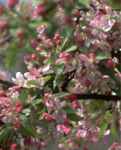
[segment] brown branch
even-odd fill
[[[6,36],[1,39],[0,40],[0,45],[2,45],[6,43],[6,42],[10,42],[11,41],[13,37],[10,35],[8,35]]]
[[[116,101],[121,100],[121,96],[113,95],[105,95],[99,94],[93,93],[95,94],[73,94],[78,98],[76,99],[83,100],[91,100],[106,101]],[[12,86],[15,86],[17,84],[13,83],[14,82],[0,80],[0,85],[1,83],[4,87],[8,88]],[[37,88],[37,94],[39,89],[40,92],[40,96],[41,96],[41,92],[42,90]]]
[[[86,8],[81,8],[78,10],[82,11],[87,12],[91,10],[92,9],[88,8],[84,7]],[[121,11],[121,9],[117,9],[119,8],[115,9],[112,9],[112,11]],[[95,10],[97,9],[93,7],[93,6],[91,6],[93,10],[97,11]]]
[[[121,100],[121,96],[113,95],[106,95],[98,94],[94,93],[96,94],[75,94],[78,99],[87,100],[99,100],[104,101],[102,100],[107,101],[116,101]]]
[[[2,80],[0,78],[0,85],[1,83],[4,87],[8,88],[16,85],[16,84],[10,81]]]

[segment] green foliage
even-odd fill
[[[96,55],[96,59],[100,61],[103,60],[109,59],[111,57],[109,53],[105,52],[98,52]]]
[[[72,121],[76,121],[76,122],[80,120],[80,117],[74,112],[76,111],[70,108],[71,107],[68,107],[64,108],[64,110],[67,114],[68,118]]]
[[[25,136],[27,136],[32,137],[30,136],[35,137],[37,135],[36,131],[32,124],[28,118],[29,117],[24,116],[26,115],[21,115],[22,122],[21,133]]]
[[[12,36],[11,40],[8,44],[8,49],[6,55],[5,61],[7,69],[14,65],[17,61],[17,55],[22,52],[30,52],[26,60],[27,68],[28,69],[26,74],[17,74],[15,79],[19,82],[24,84],[16,88],[8,89],[3,90],[0,94],[0,99],[5,98],[10,109],[8,111],[3,101],[0,101],[0,109],[3,110],[0,120],[1,122],[5,115],[11,123],[10,126],[0,126],[0,144],[4,144],[8,140],[11,135],[14,135],[11,139],[20,144],[22,144],[14,138],[20,135],[23,139],[26,137],[32,137],[33,141],[37,139],[37,141],[46,141],[54,135],[52,132],[62,136],[58,136],[59,144],[64,139],[68,144],[68,138],[76,136],[74,135],[80,128],[82,122],[82,129],[83,126],[93,130],[92,127],[100,128],[99,139],[103,137],[106,131],[109,129],[114,137],[117,133],[118,111],[120,111],[116,103],[101,101],[100,97],[95,99],[92,97],[92,101],[83,100],[83,96],[95,96],[95,93],[103,95],[97,95],[103,97],[105,95],[106,99],[109,93],[116,94],[116,97],[121,96],[121,84],[120,80],[117,76],[120,70],[120,64],[112,69],[112,64],[107,67],[106,62],[109,58],[113,64],[111,52],[112,48],[110,43],[106,43],[110,48],[106,51],[101,50],[107,39],[101,39],[105,34],[103,30],[99,30],[96,28],[90,27],[91,20],[88,13],[83,12],[78,9],[83,8],[90,12],[90,0],[77,0],[69,3],[65,0],[59,3],[54,0],[48,0],[46,1],[38,1],[44,3],[46,13],[41,16],[40,14],[37,19],[29,18],[28,12],[32,9],[27,10],[28,6],[24,4],[18,9],[10,9],[7,15],[10,23],[9,32]],[[24,30],[24,40],[20,37],[17,36],[17,32],[18,28]],[[119,8],[118,4],[113,1],[109,1],[109,2],[115,10]],[[30,40],[35,40],[35,46],[37,43],[37,47],[32,49]],[[62,133],[55,128],[62,125],[64,136],[61,135]],[[107,18],[101,19],[101,25],[107,23]],[[41,25],[46,25],[45,29],[39,32],[37,27],[44,27]],[[84,14],[84,21],[76,22],[76,18],[80,20]],[[96,15],[92,13],[91,19]],[[108,16],[102,13],[101,13],[103,17]],[[42,130],[46,129],[47,134]],[[9,101],[13,103],[9,106]],[[106,75],[106,81],[105,79],[103,75]],[[98,33],[102,33],[98,37]],[[62,117],[59,116],[62,112]],[[15,124],[11,121],[16,121]],[[69,134],[64,133],[69,131]],[[104,88],[105,84],[107,89]],[[3,113],[7,110],[6,114]],[[4,124],[10,124],[5,122]],[[44,138],[48,136],[48,139]],[[94,45],[96,40],[96,45]],[[75,143],[76,138],[74,138]]]
[[[28,99],[28,95],[29,93],[27,89],[22,89],[21,93],[20,93],[19,98],[25,105]]]
[[[121,0],[108,0],[108,2],[114,10],[115,9],[121,10]]]
[[[70,48],[66,49],[66,52],[72,52],[77,50],[77,46],[75,45],[71,46]]]
[[[11,127],[9,126],[7,126],[1,129],[0,130],[0,144],[3,143],[1,144],[5,144],[8,139],[9,141],[10,135],[11,137],[13,132]]]
[[[78,3],[83,6],[85,7],[89,7],[90,1],[91,0],[78,0]]]
[[[121,96],[121,82],[115,75],[115,71],[111,69],[108,68],[102,64],[100,64],[99,68],[102,73],[109,76],[116,84],[118,86],[114,89],[112,89],[116,94],[117,92],[117,95]]]
[[[108,127],[108,124],[105,122],[103,122],[100,127],[100,135],[98,135],[102,138],[104,135],[104,134]]]
[[[9,46],[6,54],[5,61],[6,68],[12,68],[10,67],[15,66],[16,62],[16,58],[18,53],[20,53],[19,50],[19,48],[17,48],[17,42],[12,42],[12,44],[11,42]]]

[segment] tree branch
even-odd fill
[[[93,93],[95,94],[73,94],[78,98],[76,99],[83,100],[92,100],[107,101],[116,101],[121,100],[121,96],[116,96],[118,95],[114,96],[116,95],[105,95],[99,94]],[[16,86],[15,82],[14,84],[13,82],[0,80],[0,84],[4,85],[3,86],[3,87],[8,88],[14,86]],[[40,94],[41,93],[41,89],[39,89],[37,88],[37,93],[38,91],[39,90],[40,90]]]
[[[87,100],[98,100],[101,101],[99,100],[104,101],[116,101],[121,100],[121,96],[111,95],[105,95],[99,94],[93,93],[95,94],[74,94],[76,95],[78,99]]]

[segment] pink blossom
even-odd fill
[[[17,118],[14,118],[12,123],[13,127],[15,130],[20,128],[21,126],[21,121],[19,117],[15,117]]]
[[[10,145],[10,150],[17,150],[17,144],[14,143]]]
[[[38,46],[38,42],[37,39],[32,39],[30,42],[31,47],[34,49]]]
[[[108,150],[121,150],[121,144],[114,142],[116,143],[114,143],[110,146]]]
[[[87,130],[85,129],[78,129],[76,135],[76,137],[80,139],[81,138],[86,138],[87,134]]]
[[[44,102],[45,106],[51,109],[53,109],[55,107],[54,98],[53,99],[52,94],[48,93],[45,93],[44,98]]]
[[[99,128],[94,128],[96,129],[90,128],[87,133],[87,140],[88,140],[95,143],[96,142],[98,142],[99,138]]]
[[[94,18],[90,23],[90,26],[94,27],[92,28],[102,29],[107,32],[108,31],[111,29],[115,22],[115,21],[110,19],[108,15],[102,14],[98,12],[97,12],[96,16]]]
[[[112,59],[108,59],[106,63],[107,68],[112,69],[117,65],[115,63]]]
[[[34,68],[30,68],[29,71],[29,72],[24,73],[24,76],[29,80],[36,80],[39,76],[40,78],[40,72],[42,72],[38,69]]]
[[[25,79],[24,76],[21,72],[17,72],[16,74],[16,78],[12,78],[13,82],[14,82],[21,87],[23,87],[25,83]]]
[[[20,113],[22,110],[23,106],[21,101],[16,101],[15,107],[15,111],[18,113]]]
[[[37,15],[43,15],[45,12],[45,8],[44,4],[38,4],[35,8],[35,10],[34,10]]]
[[[43,118],[48,121],[51,122],[49,121],[54,121],[55,119],[56,118],[52,115],[45,112],[43,114]]]
[[[76,100],[77,101],[72,101],[71,105],[73,109],[77,109],[80,108],[80,105],[78,101]]]
[[[0,90],[0,97],[6,97],[7,96],[5,91],[4,90]]]
[[[71,132],[71,128],[63,124],[60,124],[56,126],[58,132],[63,133],[67,135]]]
[[[0,20],[0,31],[2,31],[6,29],[7,27],[8,29],[8,24],[7,20],[2,20],[4,19]]]
[[[60,45],[61,43],[61,37],[59,33],[55,33],[53,40],[56,45]]]
[[[59,55],[59,59],[55,62],[57,63],[61,63],[61,62],[65,63],[69,62],[72,58],[71,54],[67,52],[61,52]]]

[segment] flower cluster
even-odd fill
[[[24,61],[26,68],[25,73],[17,72],[15,77],[7,82],[3,79],[5,83],[12,83],[7,87],[1,86],[0,91],[0,146],[1,150],[22,150],[45,149],[49,147],[49,143],[53,141],[55,149],[66,150],[76,150],[81,148],[84,150],[88,150],[89,148],[87,143],[97,144],[100,140],[104,139],[108,136],[119,136],[115,133],[121,131],[121,101],[110,101],[110,102],[98,100],[92,97],[85,100],[83,96],[88,95],[112,96],[121,97],[121,61],[120,46],[121,38],[119,33],[121,33],[121,21],[116,19],[120,16],[104,1],[90,0],[87,10],[80,10],[81,1],[75,2],[73,0],[69,0],[69,3],[64,0],[43,1],[35,6],[29,3],[21,3],[19,4],[17,0],[7,0],[7,7],[0,6],[0,15],[4,18],[0,19],[0,32],[2,36],[2,41],[6,40],[6,33],[10,34],[11,39],[9,43],[7,43],[8,48],[16,51],[21,49],[29,50],[24,56]],[[114,141],[108,150],[116,150],[121,148],[120,144]],[[16,25],[8,20],[13,17],[14,22],[18,24]],[[11,58],[13,59],[14,53]]]

